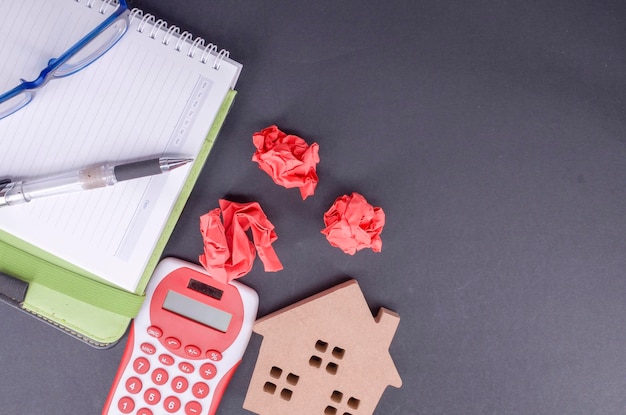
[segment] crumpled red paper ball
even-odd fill
[[[257,251],[266,271],[272,272],[283,269],[282,265],[271,245],[277,238],[273,225],[266,216],[257,202],[245,203],[237,203],[224,200],[219,201],[220,208],[215,209],[200,217],[200,229],[204,244],[204,253],[199,256],[199,261],[213,278],[225,283],[247,274],[251,270]],[[249,238],[247,232],[250,228],[253,242]],[[220,212],[224,221],[220,221]]]
[[[309,196],[313,195],[318,182],[318,177],[316,171],[316,166],[319,161],[319,147],[317,143],[309,145],[300,137],[282,132],[275,124],[253,134],[253,142],[257,150],[251,159],[258,163],[259,168],[267,173],[276,184],[289,188],[299,188],[303,200]]]
[[[382,248],[382,242],[380,235],[385,223],[385,215],[382,208],[370,205],[364,197],[358,193],[354,192],[350,195],[344,195],[338,198],[324,215],[324,221],[326,228],[321,231],[326,237],[330,244],[341,249],[346,253],[353,255],[359,250],[370,247],[374,252],[380,252]]]

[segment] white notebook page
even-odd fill
[[[227,92],[237,78],[241,66],[224,61],[219,70],[186,55],[185,50],[175,51],[173,45],[165,46],[157,39],[136,31],[139,20],[135,19],[121,41],[99,60],[75,75],[50,82],[39,91],[32,102],[22,110],[0,121],[0,176],[18,180],[78,169],[100,162],[123,162],[166,155],[194,157],[198,152]],[[164,174],[120,183],[112,187],[37,200],[27,204],[0,209],[0,228],[131,292],[135,289],[190,169],[189,165]],[[0,93],[16,86],[21,78],[33,80],[51,57],[56,57],[107,17],[98,12],[101,2],[96,0],[92,9],[74,0],[23,0],[4,4],[0,19],[0,34],[6,47],[0,48]]]

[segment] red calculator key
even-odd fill
[[[138,410],[137,415],[153,415],[153,413],[150,409],[146,408],[142,408]]]
[[[128,414],[132,412],[135,408],[135,404],[133,399],[129,397],[123,397],[119,400],[118,404],[118,408],[122,414]]]
[[[222,355],[219,351],[215,350],[208,350],[206,353],[206,357],[211,360],[214,361],[219,361],[222,359]]]
[[[163,385],[168,381],[169,377],[168,372],[162,368],[158,368],[151,374],[151,378],[154,384],[159,385]]]
[[[192,345],[187,345],[185,348],[185,352],[188,356],[193,357],[200,357],[201,353],[201,349],[196,346]]]
[[[204,363],[200,368],[200,376],[204,379],[209,380],[215,377],[217,373],[216,367],[213,364],[209,363]]]
[[[198,399],[202,399],[206,397],[208,395],[209,391],[209,387],[206,383],[202,382],[196,382],[192,387],[192,395]]]
[[[194,366],[191,364],[187,362],[180,362],[178,366],[181,371],[186,374],[193,373],[194,369]]]
[[[131,377],[126,381],[125,385],[127,391],[132,394],[136,394],[140,392],[142,388],[142,383],[140,379],[136,377]]]
[[[157,338],[158,338],[162,337],[163,333],[163,332],[159,327],[155,326],[150,326],[149,328],[148,326],[147,333],[151,336]]]
[[[140,349],[145,353],[149,355],[153,355],[156,351],[156,347],[149,343],[143,343],[142,345],[141,343]]]
[[[172,356],[165,354],[161,354],[159,357],[159,362],[165,365],[169,366],[173,364],[174,363],[174,359]]]
[[[164,401],[164,408],[168,413],[172,413],[176,412],[180,409],[181,405],[181,403],[179,399],[173,396],[168,396]]]
[[[180,340],[174,337],[169,337],[165,339],[165,345],[170,349],[178,349],[181,347],[181,343]]]
[[[150,368],[150,364],[148,360],[147,359],[143,357],[138,357],[133,363],[133,368],[137,374],[143,374],[147,373]]]
[[[176,376],[172,381],[171,386],[174,391],[178,393],[182,393],[186,391],[188,388],[188,380],[184,377],[180,376]]]
[[[151,405],[155,405],[156,404],[161,400],[161,396],[160,392],[156,389],[155,388],[151,388],[146,390],[144,394],[144,398],[145,402]]]
[[[197,415],[201,414],[202,409],[202,405],[199,402],[195,401],[189,401],[185,406],[185,415]]]

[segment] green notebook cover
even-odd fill
[[[95,347],[104,348],[113,345],[124,335],[131,320],[137,313],[144,300],[144,291],[152,273],[161,258],[162,253],[190,194],[228,113],[237,92],[231,89],[226,96],[191,169],[190,174],[181,192],[138,285],[136,292],[132,293],[108,284],[102,279],[0,230],[0,272],[28,283],[28,289],[24,301],[14,305],[82,340]]]

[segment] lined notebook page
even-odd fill
[[[227,92],[237,79],[240,65],[230,61],[223,62],[219,70],[188,56],[184,46],[180,52],[147,35],[136,31],[140,21],[135,19],[123,39],[100,59],[75,75],[49,82],[24,109],[0,121],[0,178],[26,179],[80,168],[102,162],[124,162],[166,155],[194,157],[198,152]],[[135,289],[190,169],[189,165],[165,174],[120,183],[112,187],[37,200],[27,204],[0,209],[0,228],[63,259],[130,291]],[[73,0],[27,0],[5,4],[0,19],[0,34],[6,47],[0,48],[0,90],[4,91],[17,85],[20,78],[33,80],[50,59],[60,54],[112,12],[112,6],[104,16],[98,12],[101,2],[96,0],[92,8]]]

